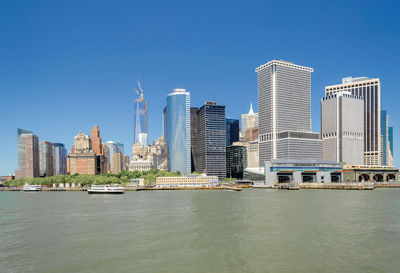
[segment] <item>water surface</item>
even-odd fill
[[[0,272],[202,272],[400,272],[400,189],[377,189],[370,191],[301,190],[296,191],[252,189],[240,192],[220,191],[175,191],[129,192],[121,196],[105,196],[89,195],[85,192],[0,192]]]

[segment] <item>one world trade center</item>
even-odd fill
[[[143,145],[147,145],[148,141],[147,140],[148,127],[147,114],[147,104],[143,97],[144,95],[143,89],[141,87],[140,82],[138,79],[138,83],[139,91],[135,90],[139,97],[135,100],[134,107],[134,143],[139,143]]]

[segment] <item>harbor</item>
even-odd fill
[[[0,192],[0,211],[2,215],[2,222],[0,251],[1,255],[0,272],[188,272],[340,272],[342,267],[344,272],[395,272],[400,266],[399,256],[400,206],[399,199],[400,189],[378,188],[372,191],[299,190],[295,191],[279,190],[247,189],[237,192],[222,190],[159,190],[128,192],[121,196],[89,195],[85,192],[63,191],[52,194],[48,192]],[[322,253],[329,253],[329,259],[315,259]],[[265,259],[272,253],[280,253],[269,259]],[[362,249],[362,256],[355,250]]]

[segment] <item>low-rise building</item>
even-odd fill
[[[15,179],[15,175],[11,174],[7,176],[0,176],[0,185],[4,184],[3,183],[3,182],[11,180],[14,180]]]
[[[293,182],[298,183],[319,183],[342,182],[342,167],[339,163],[334,161],[314,160],[284,159],[278,159],[266,162],[265,163],[265,185],[272,187],[277,186],[281,183],[289,183]]]
[[[368,182],[391,182],[398,181],[398,177],[399,169],[389,166],[382,166],[360,165],[344,165],[343,168],[343,181],[346,182],[363,182],[361,181]]]
[[[200,187],[210,187],[217,186],[218,184],[218,177],[216,176],[202,176],[186,175],[188,176],[170,177],[158,177],[156,180],[156,187],[159,188],[180,188],[185,187],[189,188]]]
[[[226,177],[231,178],[243,179],[243,172],[246,167],[247,162],[247,158],[246,145],[244,142],[234,142],[233,145],[226,147]]]
[[[264,184],[265,178],[265,174],[264,167],[248,167],[244,169],[244,180],[250,181],[254,182],[258,184]]]
[[[129,166],[129,171],[147,171],[152,169],[153,167],[153,163],[152,159],[145,159],[137,158],[133,158],[130,163]]]
[[[132,147],[132,155],[131,160],[128,167],[129,171],[136,171],[134,170],[142,171],[146,171],[152,169],[157,169],[161,170],[168,171],[168,153],[166,144],[164,141],[164,137],[160,137],[157,142],[154,142],[152,146],[148,145],[143,145],[139,143],[135,143]]]

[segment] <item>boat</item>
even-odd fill
[[[42,186],[40,185],[31,185],[27,183],[25,183],[25,185],[23,187],[23,191],[40,191],[42,190]]]
[[[124,188],[120,186],[102,185],[91,185],[91,187],[87,189],[88,194],[124,194]]]

